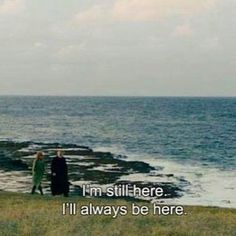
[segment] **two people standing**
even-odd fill
[[[68,197],[69,192],[68,171],[67,164],[65,158],[63,157],[63,153],[62,149],[57,151],[57,156],[53,158],[52,162],[51,163],[51,191],[53,196],[62,194],[66,197]],[[34,194],[37,188],[40,192],[42,196],[44,194],[43,193],[41,185],[42,178],[45,171],[44,156],[42,152],[37,152],[36,157],[36,158],[33,163],[32,174],[33,172],[33,185],[32,192],[30,193]]]

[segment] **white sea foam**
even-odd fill
[[[6,172],[1,170],[0,173],[0,180],[1,178],[0,185],[0,190],[11,191],[17,191],[15,190],[22,192],[29,191],[29,185],[33,184],[32,183],[32,177],[21,171],[12,171]]]
[[[153,176],[141,174],[133,174],[122,177],[121,180],[139,181],[140,180],[150,182],[174,182],[175,178],[165,177],[167,175],[174,174],[175,177],[187,180],[190,183],[181,186],[184,191],[182,197],[174,199],[165,199],[165,202],[172,204],[179,203],[177,204],[190,205],[215,206],[222,207],[236,208],[236,171],[222,170],[207,166],[203,166],[197,163],[192,164],[185,162],[180,162],[164,159],[163,157],[142,155],[142,154],[136,155],[138,154],[127,153],[122,147],[116,146],[110,147],[103,147],[96,149],[101,151],[105,150],[115,154],[120,154],[128,156],[127,160],[136,161],[142,161],[147,163],[154,167],[158,168],[157,173],[159,174],[163,174],[163,177]]]
[[[236,208],[236,172],[223,170],[197,165],[192,165],[185,163],[180,163],[173,161],[166,160],[155,158],[142,158],[142,160],[148,163],[153,166],[163,166],[164,168],[158,171],[161,174],[173,174],[177,177],[182,178],[190,182],[190,185],[186,185],[184,190],[184,195],[180,198],[173,201],[186,205],[197,205],[212,206],[227,207]],[[139,158],[134,156],[129,159],[137,159]]]
[[[105,164],[103,165],[97,166],[92,168],[91,170],[96,170],[106,172],[113,172],[117,171],[121,169],[122,168],[116,165],[110,164]]]

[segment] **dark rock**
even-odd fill
[[[121,177],[136,173],[150,176],[155,178],[155,176],[160,177],[171,177],[175,178],[174,174],[163,175],[157,172],[163,168],[159,167],[153,167],[146,163],[141,161],[129,161],[120,155],[116,156],[109,152],[95,152],[91,149],[89,147],[72,144],[48,143],[40,143],[24,142],[20,143],[8,141],[0,141],[0,168],[6,171],[19,170],[26,171],[26,173],[31,174],[30,171],[35,154],[39,149],[45,153],[46,171],[46,180],[45,184],[49,190],[50,188],[50,181],[51,175],[50,170],[50,166],[52,159],[56,154],[56,149],[60,148],[64,149],[68,165],[69,180],[73,183],[79,180],[95,183],[99,185],[107,185],[105,184],[113,185],[126,184],[135,185],[141,188],[146,187],[156,187],[154,186],[162,187],[166,195],[164,198],[168,198],[181,197],[182,191],[180,187],[182,183],[189,184],[184,178],[176,179],[180,183],[179,185],[169,182],[170,183],[163,182],[157,183],[141,181],[120,181]],[[82,194],[81,186],[71,185],[72,194]],[[124,197],[128,200],[132,198],[129,197]]]

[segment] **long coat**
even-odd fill
[[[33,185],[37,187],[40,186],[43,176],[45,169],[45,164],[43,160],[41,160],[37,159],[39,160],[34,160],[33,165],[32,171],[33,173]]]
[[[51,180],[51,187],[52,195],[57,195],[61,194],[68,195],[69,191],[68,174],[68,170],[65,158],[63,157],[54,157],[51,164],[51,174],[52,172]]]

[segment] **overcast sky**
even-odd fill
[[[236,96],[236,0],[66,0],[42,0],[38,1],[26,0],[0,0],[0,94],[49,95],[101,95],[158,96]]]

